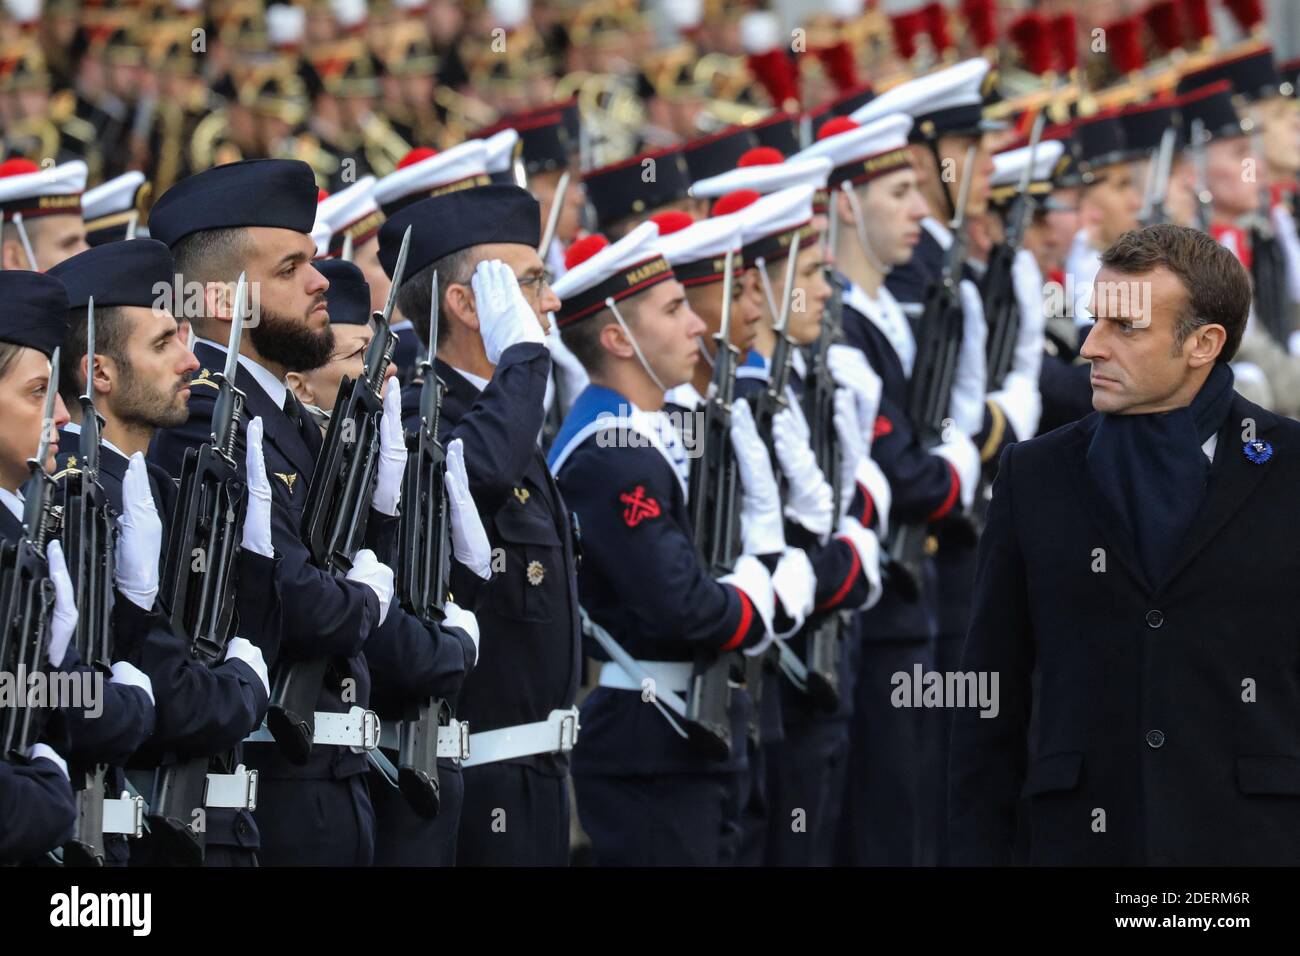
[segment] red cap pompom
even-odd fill
[[[751,189],[740,189],[727,194],[719,198],[714,204],[711,211],[711,215],[718,216],[731,214],[747,207],[760,198],[760,194],[756,191]]]
[[[982,48],[996,46],[998,38],[994,0],[961,0],[960,7],[961,12],[977,45]]]
[[[1062,13],[1053,18],[1049,23],[1048,29],[1057,67],[1061,72],[1067,73],[1077,67],[1079,54],[1076,19],[1074,13]]]
[[[330,196],[329,192],[322,188],[318,188],[318,195],[317,200],[318,204],[326,199]]]
[[[565,256],[565,264],[566,270],[570,270],[590,258],[609,245],[609,241],[601,234],[591,234],[576,241],[568,249]]]
[[[818,141],[859,128],[859,124],[854,121],[849,117],[843,116],[836,116],[826,122],[819,130],[817,136]]]
[[[783,162],[785,158],[781,151],[774,147],[766,146],[760,146],[749,149],[742,154],[737,163],[738,168],[743,168],[757,166],[779,164]]]
[[[401,160],[397,165],[398,169],[405,168],[433,156],[437,155],[438,151],[428,147],[417,147],[410,150]]]
[[[1036,11],[1030,11],[1019,17],[1010,24],[1008,31],[1010,37],[1020,53],[1025,69],[1040,76],[1052,68],[1053,51],[1052,46],[1047,42],[1048,24],[1046,18]]]
[[[1106,25],[1105,30],[1110,58],[1120,72],[1127,74],[1141,69],[1144,63],[1144,57],[1140,41],[1140,18],[1136,15],[1121,18]]]
[[[40,172],[40,167],[34,162],[25,158],[18,157],[0,162],[0,177],[5,177]]]
[[[924,19],[926,32],[930,35],[933,46],[936,52],[941,54],[954,46],[948,29],[947,10],[941,3],[935,0],[920,11]]]
[[[649,221],[656,223],[659,228],[659,236],[665,236],[688,227],[694,223],[693,217],[688,212],[677,210],[669,210],[649,216]]]

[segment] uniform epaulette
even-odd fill
[[[192,378],[189,384],[191,387],[197,385],[202,385],[214,388],[219,390],[220,385],[211,377],[213,373],[207,369],[200,369],[198,373]]]

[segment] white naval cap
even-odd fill
[[[783,259],[789,254],[792,243],[797,250],[817,240],[817,233],[812,224],[814,187],[810,185],[800,185],[755,198],[753,193],[743,190],[720,199],[716,215],[729,215],[733,210],[741,225],[744,259],[747,267],[755,266],[759,257],[769,264]]]
[[[727,215],[714,217],[692,222],[689,213],[670,211],[649,218],[659,227],[658,247],[683,286],[697,286],[723,280],[726,253],[730,250],[737,252],[733,262],[734,273],[738,274],[743,269],[742,248],[742,223],[739,216]]]
[[[742,189],[752,190],[763,195],[800,185],[810,185],[819,190],[825,189],[833,165],[825,158],[801,158],[797,156],[788,159],[743,166],[699,181],[691,186],[690,193],[694,198],[708,199],[717,198]],[[760,147],[749,153],[760,154],[764,149]]]
[[[368,174],[348,187],[323,199],[318,203],[315,222],[311,235],[317,246],[317,257],[336,256],[340,254],[346,239],[350,236],[354,249],[376,235],[386,219],[375,199],[376,178]]]
[[[152,188],[143,172],[133,169],[86,191],[81,198],[82,214],[85,221],[87,243],[92,246],[125,238],[127,225],[133,213],[140,212]]]
[[[829,161],[833,166],[828,183],[833,188],[846,181],[858,186],[873,179],[911,166],[911,157],[908,148],[908,135],[914,122],[906,114],[893,114],[862,126],[845,116],[832,119],[824,125],[817,141],[791,158],[792,162],[799,159]]]
[[[619,301],[637,294],[661,282],[675,278],[673,270],[659,247],[659,226],[647,220],[613,244],[599,234],[590,235],[574,243],[567,252],[565,260],[567,271],[553,285],[552,290],[563,302],[555,314],[557,326],[563,328],[596,314],[606,307],[606,298]]]
[[[862,126],[886,116],[897,113],[906,114],[914,120],[912,139],[934,139],[943,135],[976,134],[981,131],[1005,128],[1002,124],[983,119],[983,106],[998,76],[985,58],[973,58],[952,66],[906,82],[887,90],[851,114],[851,119]]]
[[[990,201],[999,204],[1012,200],[1030,160],[1031,147],[1025,146],[993,155],[994,169],[990,184]],[[1044,194],[1051,191],[1058,162],[1064,157],[1065,145],[1061,140],[1041,140],[1034,155],[1028,190],[1032,194]]]
[[[413,149],[399,164],[398,169],[378,181],[375,187],[375,199],[387,217],[417,200],[486,184],[490,182],[486,166],[487,146],[484,140],[470,140],[440,152],[426,148]]]
[[[484,139],[486,147],[485,166],[492,182],[513,183],[513,161],[520,153],[522,146],[519,134],[514,128],[506,128]]]
[[[0,164],[0,219],[7,222],[20,213],[25,220],[48,215],[67,214],[81,215],[81,200],[88,174],[86,162],[76,160],[43,169],[27,159],[11,159]]]

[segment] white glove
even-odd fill
[[[865,528],[853,518],[848,517],[842,523],[837,536],[846,541],[856,550],[869,584],[869,594],[859,609],[864,610],[870,608],[878,602],[883,592],[880,569],[879,542],[875,533]]]
[[[843,515],[850,506],[856,487],[856,472],[858,464],[867,454],[859,421],[855,396],[849,388],[841,387],[835,390],[833,420],[840,448],[840,498],[838,515]]]
[[[46,759],[55,765],[67,780],[69,776],[66,760],[62,757],[49,745],[42,743],[36,743],[31,746],[28,757],[33,761],[40,759]]]
[[[1012,265],[1011,278],[1020,318],[1011,370],[1018,372],[1028,380],[1036,383],[1039,377],[1044,345],[1044,334],[1046,320],[1043,297],[1044,280],[1036,260],[1031,252],[1023,248],[1017,251]]]
[[[741,515],[742,537],[742,552],[747,555],[780,553],[785,549],[785,543],[779,495],[769,456],[757,432],[749,405],[743,400],[737,400],[732,407],[730,435],[742,486]]]
[[[463,440],[458,438],[449,443],[446,452],[446,469],[444,481],[450,505],[454,557],[482,579],[487,581],[491,576],[491,547],[476,506],[469,490],[467,474],[464,461]]]
[[[1013,368],[1004,381],[1004,388],[990,394],[990,400],[995,401],[1003,411],[1014,432],[1017,440],[1026,440],[1033,437],[1036,432],[1041,415],[1042,405],[1036,378],[1031,380],[1018,370]]]
[[[385,621],[394,593],[394,574],[391,568],[378,560],[374,552],[369,549],[361,549],[356,553],[352,567],[346,575],[346,580],[364,584],[374,591],[380,602],[380,617],[375,627],[381,626]]]
[[[765,636],[758,644],[744,651],[745,655],[756,656],[766,650],[773,638],[772,631],[772,622],[774,611],[774,592],[771,576],[763,565],[756,557],[747,554],[740,557],[733,572],[720,579],[720,583],[732,585],[745,594],[765,625]]]
[[[142,453],[136,452],[131,457],[122,483],[123,512],[117,521],[119,531],[115,555],[115,577],[118,590],[136,606],[146,611],[153,607],[159,588],[159,562],[162,540],[162,524],[150,489],[147,470]]]
[[[959,494],[963,508],[969,508],[973,502],[974,496],[980,473],[980,462],[979,453],[972,441],[964,434],[953,429],[949,439],[934,448],[932,453],[943,458],[951,464],[956,471],[960,485]]]
[[[247,503],[242,536],[242,548],[273,560],[274,554],[271,532],[271,506],[272,494],[265,466],[263,450],[264,423],[259,415],[250,422],[246,430],[246,463]]]
[[[480,632],[476,616],[473,612],[461,608],[453,602],[447,601],[444,605],[444,624],[449,627],[459,628],[467,633],[473,643],[475,654],[475,664],[477,664],[480,645]]]
[[[828,365],[833,379],[841,388],[848,389],[854,397],[857,405],[857,420],[860,426],[865,447],[864,453],[870,450],[874,437],[874,426],[878,414],[883,385],[882,381],[868,363],[864,354],[854,347],[843,345],[831,345],[828,351]]]
[[[957,362],[950,401],[949,413],[956,426],[963,434],[973,436],[979,432],[983,424],[986,377],[986,362],[985,355],[987,331],[981,299],[977,287],[969,280],[962,280],[959,287],[961,305],[963,314],[963,338]]]
[[[773,417],[773,440],[777,459],[787,479],[787,502],[785,506],[785,516],[822,538],[831,532],[835,515],[832,487],[820,470],[807,438],[801,433],[793,407],[786,407]]]
[[[407,450],[401,412],[400,388],[396,377],[386,383],[383,394],[383,409],[379,422],[379,451],[376,482],[372,498],[372,504],[376,511],[389,516],[397,516],[402,485],[407,463]]]
[[[527,342],[544,343],[544,334],[535,312],[519,288],[517,279],[512,270],[500,260],[486,260],[479,263],[471,280],[479,322],[479,329],[488,361],[494,365],[498,363],[503,352],[512,345]]]
[[[145,692],[152,706],[155,702],[151,680],[149,676],[128,662],[119,661],[113,663],[110,668],[111,674],[110,683],[137,687]]]
[[[75,631],[78,619],[74,589],[66,565],[60,541],[55,539],[48,542],[46,555],[49,573],[56,594],[50,622],[50,636],[47,648],[47,660],[55,669],[62,665],[70,642]]]
[[[249,666],[259,677],[269,698],[270,693],[269,674],[261,649],[251,642],[244,638],[236,636],[229,641],[224,661],[240,660]]]
[[[784,639],[796,633],[813,610],[815,603],[816,575],[807,554],[800,548],[787,548],[771,575],[773,591],[784,612],[794,622],[788,631],[776,634],[777,638]]]

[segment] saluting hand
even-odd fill
[[[153,607],[159,588],[159,561],[161,549],[162,525],[150,487],[146,465],[142,453],[136,452],[131,457],[123,482],[123,512],[118,521],[119,532],[116,551],[115,572],[117,589],[136,606],[147,611]]]
[[[242,536],[242,548],[270,559],[275,558],[271,530],[271,506],[272,494],[265,466],[263,450],[264,423],[260,416],[251,421],[246,430],[246,465],[247,503]]]
[[[379,423],[380,446],[377,467],[377,477],[372,499],[373,507],[381,513],[391,516],[397,516],[403,479],[407,463],[407,451],[401,413],[400,389],[396,377],[386,383],[383,394],[383,409]]]
[[[449,500],[453,543],[453,551],[455,558],[485,581],[491,577],[491,547],[478,511],[470,492],[464,460],[463,443],[462,439],[455,439],[447,446],[444,481]]]
[[[532,307],[524,296],[513,271],[501,260],[486,260],[479,263],[471,280],[479,323],[479,329],[488,361],[494,365],[498,364],[502,353],[512,345],[527,342],[544,343],[542,327]]]

